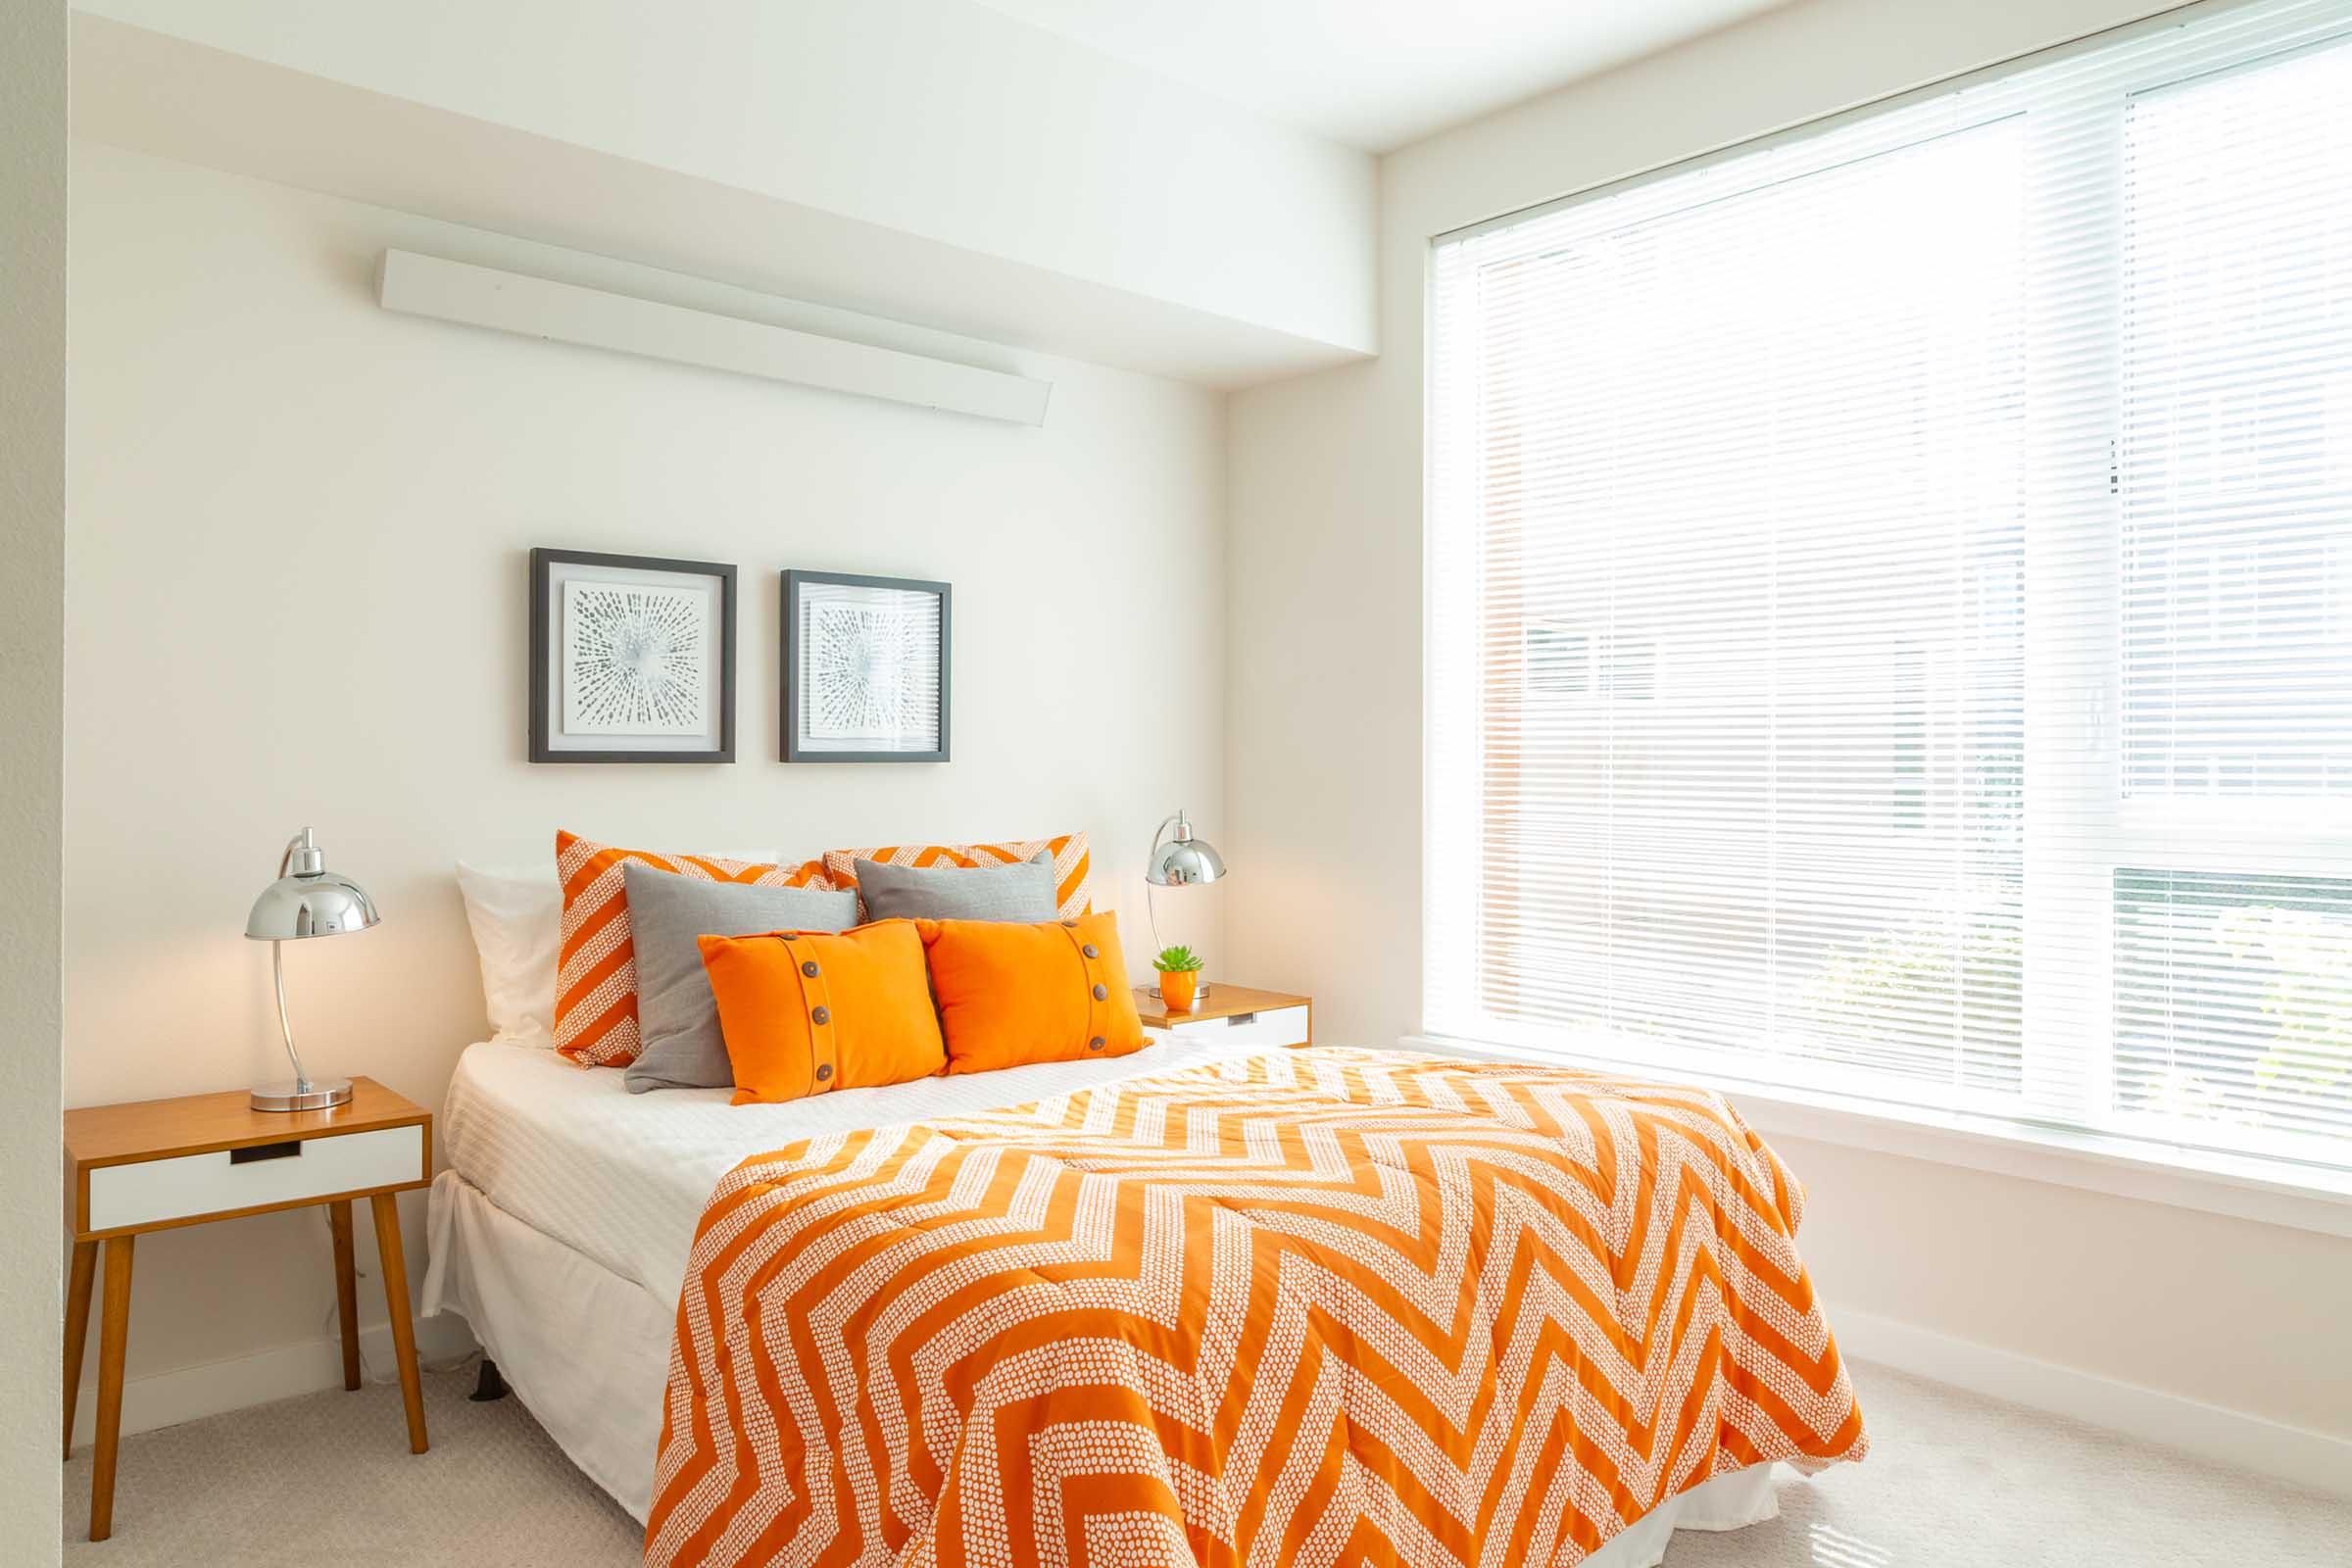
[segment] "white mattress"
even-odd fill
[[[842,1091],[783,1104],[729,1105],[730,1090],[662,1090],[632,1096],[617,1069],[576,1069],[540,1044],[494,1042],[469,1046],[458,1065],[444,1109],[443,1142],[452,1167],[503,1210],[645,1289],[675,1309],[697,1222],[719,1178],[744,1158],[821,1132],[868,1127],[1017,1104],[1124,1078],[1253,1054],[1266,1048],[1182,1042],[1153,1045],[1130,1055],[937,1078],[884,1088]]]

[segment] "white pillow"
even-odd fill
[[[480,866],[460,860],[455,870],[479,958],[488,1020],[498,1041],[524,1041],[552,1049],[556,981],[561,934],[562,891],[551,853],[547,861],[535,866]],[[774,851],[707,852],[718,858],[776,863]]]

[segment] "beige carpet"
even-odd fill
[[[78,1568],[154,1568],[233,1563],[242,1568],[310,1568],[314,1565],[495,1565],[499,1568],[622,1568],[638,1561],[638,1526],[570,1465],[515,1400],[468,1404],[469,1373],[427,1376],[431,1453],[410,1456],[395,1388],[320,1394],[129,1439],[122,1446],[114,1539],[94,1545],[84,1540],[90,1461],[85,1447],[67,1466],[68,1563]],[[1871,1365],[1854,1369],[1874,1446],[1868,1462],[1781,1486],[1781,1519],[1727,1536],[1679,1535],[1667,1556],[1668,1568],[2342,1568],[2352,1561],[2352,1505],[2271,1485]]]

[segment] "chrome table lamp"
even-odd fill
[[[354,1092],[349,1078],[312,1080],[305,1072],[293,1043],[283,982],[282,944],[286,941],[364,930],[378,924],[379,915],[368,894],[353,881],[324,869],[322,855],[308,826],[290,841],[281,858],[277,879],[263,891],[250,910],[246,938],[270,942],[277,1011],[285,1047],[295,1076],[290,1083],[271,1083],[252,1089],[249,1103],[257,1111],[294,1111],[326,1108],[350,1102]]]
[[[1146,869],[1148,914],[1151,920],[1155,949],[1162,946],[1157,928],[1153,889],[1164,887],[1186,887],[1217,881],[1227,873],[1219,854],[1206,842],[1197,838],[1183,808],[1161,822],[1154,835]],[[1198,985],[1195,996],[1205,996],[1211,987],[1204,981]]]

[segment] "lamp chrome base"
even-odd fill
[[[296,1082],[281,1082],[255,1087],[250,1092],[249,1106],[256,1111],[285,1112],[323,1109],[351,1102],[354,1087],[349,1079],[320,1079]]]

